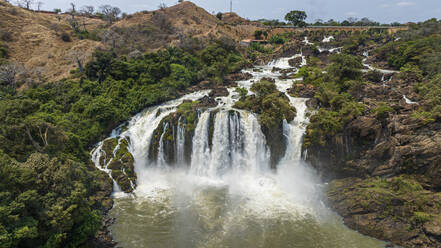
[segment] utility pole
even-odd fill
[[[232,0],[230,0],[230,13],[232,13]]]

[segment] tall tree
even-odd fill
[[[45,4],[44,3],[40,1],[38,1],[37,4],[37,10],[40,11],[41,10],[41,6]]]
[[[291,11],[285,15],[285,20],[291,23],[295,26],[301,27],[305,27],[306,25],[305,19],[307,18],[307,15],[305,11],[304,11],[294,10],[296,11]]]
[[[31,5],[34,3],[34,0],[22,0],[21,2],[24,4],[25,8],[29,10]]]
[[[101,6],[100,7],[100,11],[102,14],[104,19],[106,20],[111,24],[117,19],[121,12],[121,11],[118,7],[114,7],[110,5],[103,5]]]

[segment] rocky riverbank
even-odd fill
[[[365,83],[350,92],[355,101],[361,103],[366,107],[363,113],[347,123],[341,131],[324,139],[323,143],[308,146],[308,160],[329,184],[328,194],[330,205],[341,215],[348,226],[364,234],[384,240],[406,247],[441,247],[441,178],[441,124],[437,122],[428,122],[416,117],[418,107],[428,104],[415,90],[415,82],[397,74],[387,80]],[[312,95],[306,86],[298,85],[292,90],[298,94]]]

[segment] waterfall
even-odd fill
[[[165,161],[164,146],[164,137],[166,133],[169,126],[169,124],[167,123],[163,126],[163,130],[162,133],[160,137],[159,144],[158,159],[157,163],[159,167],[164,168],[166,168],[167,164],[166,159]]]
[[[183,161],[185,161],[184,155],[185,147],[184,148],[185,142],[185,127],[181,122],[181,118],[182,120],[181,116],[178,121],[177,131],[176,136],[176,148],[175,146],[176,154],[176,163],[183,163]]]
[[[302,66],[307,64],[301,53],[289,58],[282,58],[269,64],[245,71],[253,75],[253,79],[237,82],[239,86],[250,89],[253,83],[265,77],[274,79],[277,89],[285,94],[298,113],[292,122],[283,122],[283,132],[287,146],[285,154],[275,170],[270,169],[270,151],[258,120],[259,116],[250,112],[232,108],[239,97],[232,87],[228,89],[230,95],[216,98],[217,106],[197,109],[197,118],[190,126],[186,118],[179,116],[178,106],[187,100],[196,101],[209,94],[206,90],[186,95],[179,99],[149,108],[133,117],[125,128],[120,128],[112,132],[112,137],[118,138],[118,144],[125,138],[128,142],[128,150],[133,156],[137,180],[134,194],[124,194],[114,180],[115,205],[111,216],[117,218],[111,228],[116,242],[125,247],[269,247],[290,247],[294,244],[299,247],[358,247],[359,239],[355,238],[349,242],[357,233],[351,233],[342,225],[342,221],[327,209],[322,202],[322,185],[315,171],[302,160],[302,142],[309,119],[306,103],[308,99],[291,97],[288,92],[295,80],[280,78],[281,72],[272,71],[273,67],[286,68],[295,73],[298,68],[290,68],[288,61],[293,58],[302,57]],[[111,171],[107,167],[111,161],[102,149],[103,141],[91,153],[95,166],[111,175]],[[152,145],[158,155],[153,159],[150,155]],[[169,153],[175,153],[172,161]],[[115,155],[119,145],[112,151]],[[183,166],[173,167],[174,163]],[[310,43],[305,36],[305,43]],[[191,147],[191,155],[187,154]],[[121,172],[126,175],[124,168]]]
[[[210,121],[210,112],[205,112],[202,114],[195,131],[195,135],[193,141],[193,148],[192,161],[190,171],[196,175],[212,177],[222,176],[231,170],[250,171],[256,171],[267,168],[269,157],[264,136],[256,117],[252,114],[242,111],[225,110],[221,109],[213,116],[214,120]],[[212,134],[212,144],[210,150],[210,122],[214,123]]]
[[[201,114],[199,121],[195,130],[195,135],[193,139],[192,157],[191,166],[191,171],[193,174],[200,175],[208,174],[205,164],[210,160],[210,155],[209,134],[210,112],[207,111]]]
[[[295,107],[297,111],[297,114],[294,120],[290,123],[283,122],[284,132],[287,137],[287,150],[285,156],[282,160],[289,161],[300,161],[301,159],[303,137],[306,131],[306,127],[309,121],[306,115],[307,106],[306,105],[306,101],[309,99],[303,98],[297,98],[291,97],[288,93],[287,95],[290,101],[291,105]]]

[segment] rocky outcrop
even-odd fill
[[[441,195],[424,189],[417,179],[409,176],[397,176],[389,179],[372,178],[364,180],[357,178],[349,178],[333,181],[328,190],[329,200],[331,204],[343,217],[345,222],[349,227],[358,231],[363,234],[375,237],[384,240],[392,241],[393,243],[407,247],[441,247],[441,210],[439,207],[441,204]]]
[[[111,170],[111,176],[118,184],[123,192],[129,193],[133,191],[136,184],[136,174],[134,170],[134,159],[132,155],[128,150],[129,141],[128,138],[112,138],[104,141],[101,149],[104,153],[101,157],[100,164],[107,164],[107,168]]]
[[[298,68],[302,63],[302,57],[298,57],[288,60],[289,65],[292,67]]]
[[[309,98],[313,98],[315,94],[316,89],[315,88],[313,85],[311,85],[300,83],[295,83],[297,84],[293,84],[292,88],[288,89],[288,93],[293,96],[296,97]]]
[[[199,118],[199,113],[205,109],[217,106],[217,102],[211,97],[206,96],[197,101],[185,101],[179,106],[177,111],[165,117],[154,131],[152,141],[149,148],[149,155],[148,157],[150,161],[158,161],[158,159],[164,159],[166,163],[170,165],[183,164],[191,164],[192,142],[196,126]],[[182,151],[178,151],[178,140],[183,141]],[[160,149],[163,149],[163,157],[158,158]],[[183,137],[179,138],[180,132],[183,132]],[[177,152],[182,152],[182,158]]]
[[[404,100],[403,95],[410,96],[415,102],[421,99],[413,90],[413,85],[394,76],[389,83],[367,83],[353,88],[351,95],[358,101],[364,103],[366,109],[362,115],[347,123],[338,134],[328,136],[322,144],[307,145],[308,160],[321,174],[324,180],[330,182],[330,188],[328,192],[330,205],[343,216],[346,224],[364,234],[407,247],[441,247],[441,242],[438,225],[440,219],[441,159],[441,123],[426,123],[414,117],[419,104],[410,104]]]
[[[254,83],[251,90],[257,94],[241,98],[240,101],[236,102],[234,107],[250,111],[259,115],[259,122],[271,154],[271,166],[274,170],[282,157],[285,155],[286,149],[286,139],[283,133],[283,121],[285,120],[289,122],[295,118],[296,114],[296,109],[291,106],[289,100],[285,94],[278,91],[274,83],[263,79],[262,81]]]

